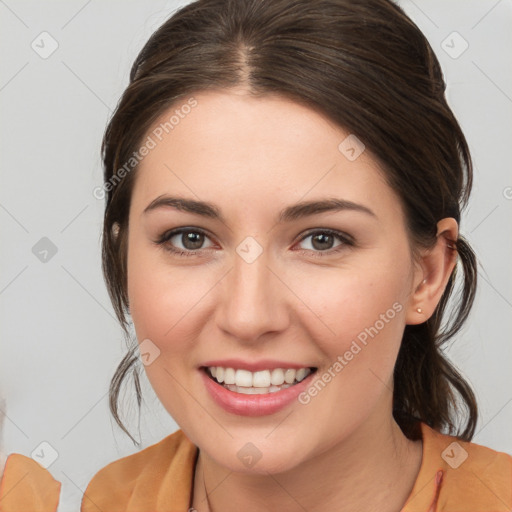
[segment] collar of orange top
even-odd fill
[[[401,512],[435,512],[437,508],[437,502],[443,481],[443,477],[446,469],[446,463],[441,455],[448,445],[446,436],[432,429],[425,422],[420,422],[422,441],[422,460],[419,472],[412,490]]]

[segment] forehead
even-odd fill
[[[396,210],[397,197],[387,184],[377,162],[356,137],[317,111],[278,95],[255,97],[244,91],[202,91],[181,99],[160,116],[147,133],[152,148],[139,164],[133,198],[136,207],[143,208],[157,196],[163,194],[179,194],[207,201],[223,202],[229,207],[252,205],[278,209],[290,202],[304,198],[309,200],[328,195],[365,203],[384,210],[391,208]]]

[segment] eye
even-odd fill
[[[209,239],[205,232],[197,228],[180,228],[178,229],[166,232],[156,241],[157,244],[164,246],[166,250],[176,254],[186,256],[195,255],[198,251],[210,248],[213,244],[203,248],[204,241]]]
[[[353,238],[347,234],[333,230],[327,229],[322,229],[311,232],[305,235],[300,242],[302,243],[309,239],[311,240],[306,244],[304,244],[310,247],[303,247],[303,250],[312,251],[313,255],[316,252],[315,256],[324,256],[320,253],[326,253],[330,254],[338,252],[344,249],[348,246],[353,246],[354,242]]]
[[[208,236],[204,231],[198,228],[185,227],[165,232],[160,237],[155,243],[164,247],[166,250],[179,256],[196,256],[200,251],[211,248],[214,244],[210,241],[210,245],[204,247],[204,242],[210,240]],[[348,234],[329,229],[318,229],[303,236],[299,243],[303,243],[308,240],[307,247],[302,247],[301,251],[305,251],[315,256],[323,256],[323,253],[331,254],[336,253],[344,249],[348,246],[354,246],[354,239]]]

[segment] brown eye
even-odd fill
[[[200,249],[204,241],[205,237],[202,233],[192,232],[184,232],[179,235],[181,238],[178,238],[183,245],[185,249],[193,250]]]
[[[194,255],[194,251],[197,251],[209,248],[214,245],[210,242],[210,245],[204,246],[206,240],[210,238],[203,232],[201,230],[188,228],[181,228],[163,234],[157,242],[157,244],[165,246],[166,249],[172,252],[183,254],[190,252]]]
[[[319,234],[313,235],[311,239],[313,247],[318,250],[326,250],[331,249],[335,240],[333,235],[321,233]]]
[[[302,243],[309,239],[310,241],[305,248],[303,245],[302,249],[314,252],[336,252],[348,246],[353,246],[354,244],[353,238],[343,233],[330,230],[316,230],[318,231],[311,232],[302,238],[300,243]]]

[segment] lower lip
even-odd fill
[[[273,414],[283,409],[297,399],[298,395],[308,387],[313,376],[314,372],[310,374],[300,382],[283,390],[271,393],[255,395],[249,395],[233,392],[229,390],[209,377],[204,369],[200,370],[206,388],[215,402],[227,412],[243,416],[261,416]]]

